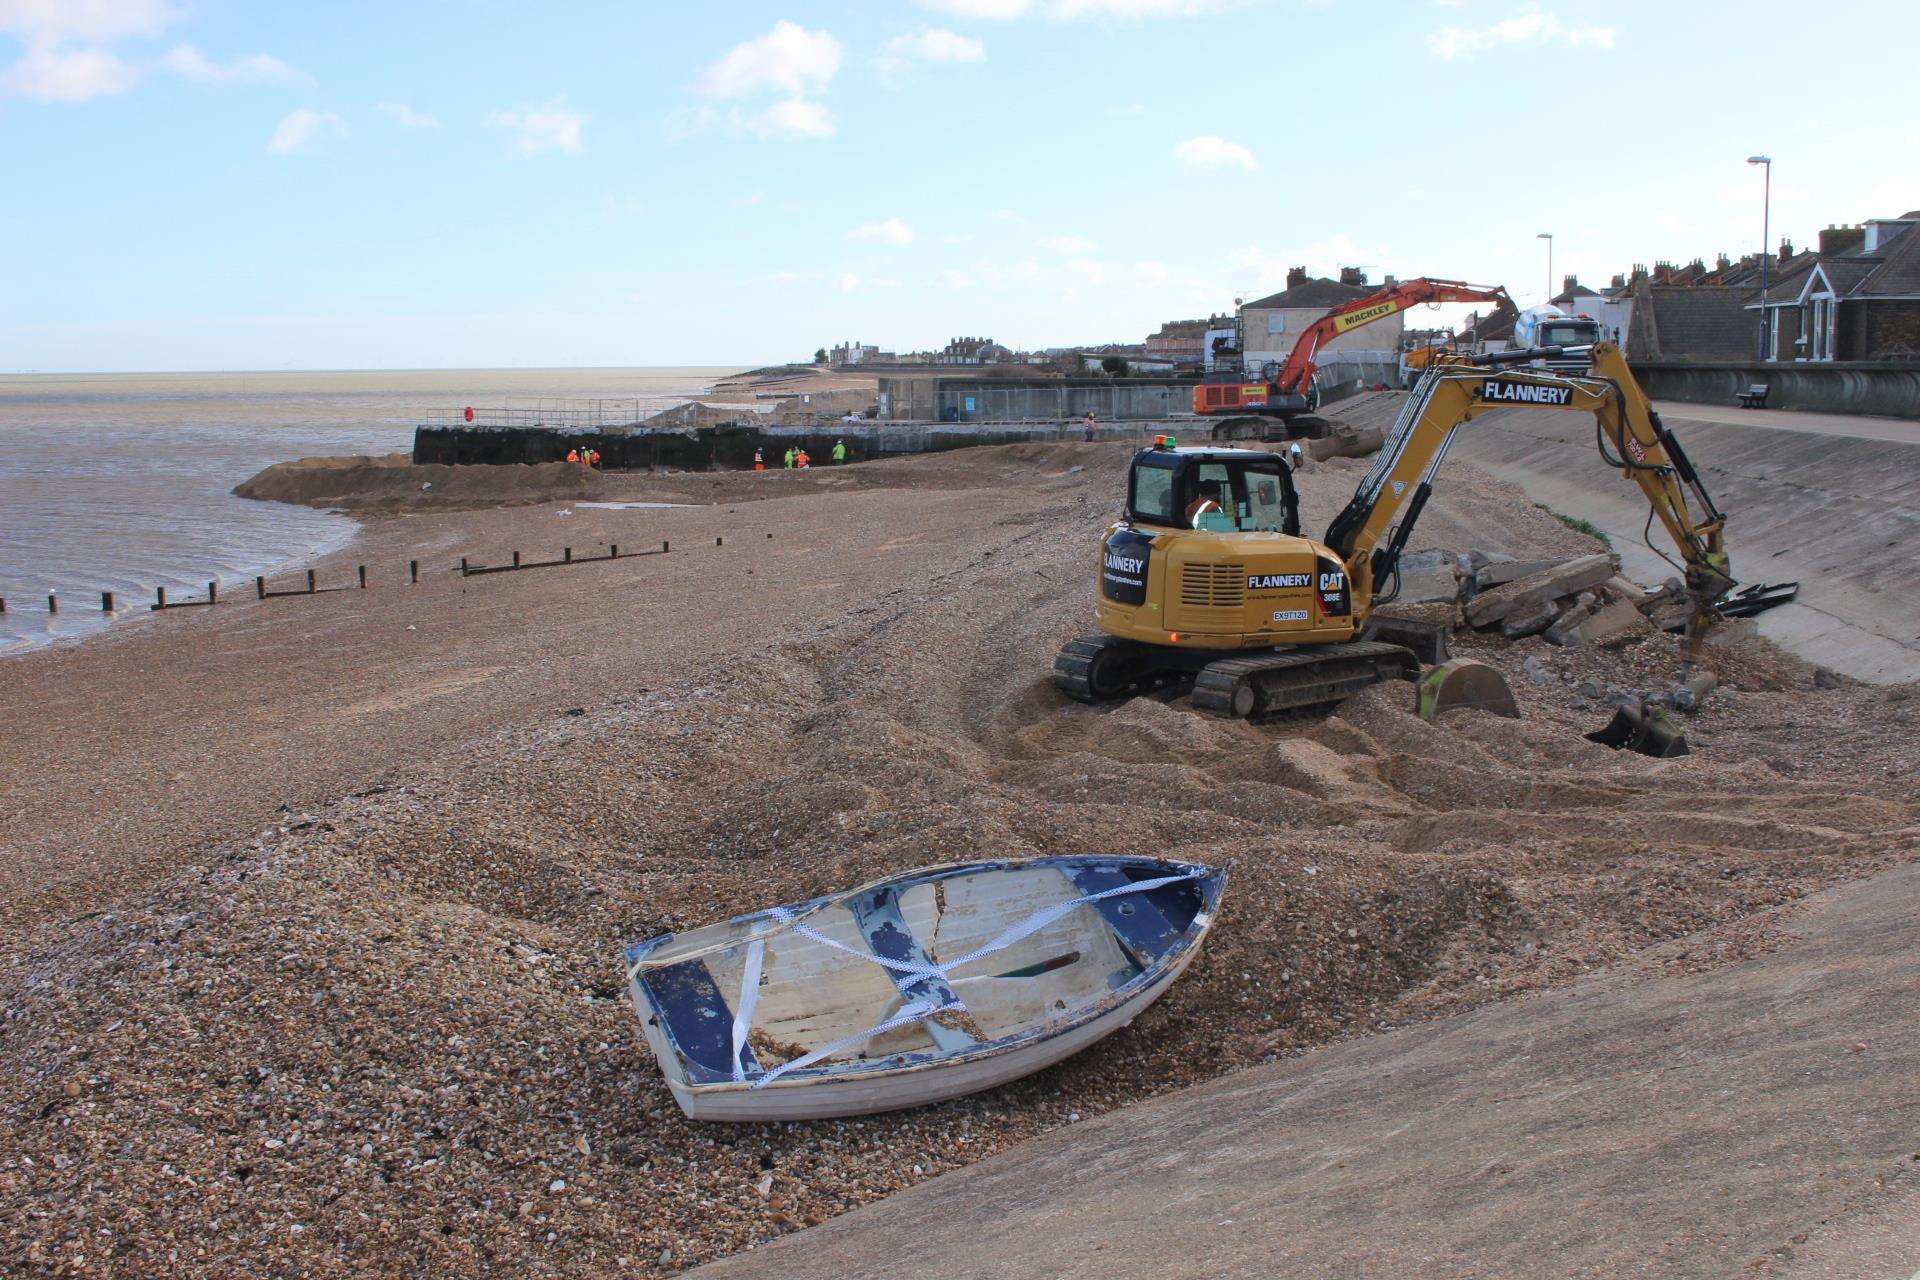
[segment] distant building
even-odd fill
[[[1302,332],[1337,306],[1374,292],[1360,268],[1343,268],[1340,280],[1309,278],[1303,266],[1289,270],[1286,290],[1245,304],[1239,309],[1244,369],[1255,375],[1267,362],[1284,363]],[[1397,313],[1332,338],[1321,347],[1317,358],[1322,365],[1339,360],[1396,363],[1404,329],[1404,313]]]
[[[940,352],[934,353],[932,363],[947,365],[976,365],[1003,362],[1013,358],[1013,351],[989,338],[973,337],[953,338]]]
[[[829,349],[829,364],[835,367],[848,367],[870,362],[881,354],[876,346],[855,342],[844,343]]]

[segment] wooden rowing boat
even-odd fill
[[[744,1121],[813,1119],[869,1113],[932,1103],[1002,1084],[1056,1063],[1126,1025],[1164,992],[1197,953],[1214,917],[1227,874],[1203,865],[1143,857],[1112,856],[964,863],[921,869],[793,906],[771,908],[682,934],[664,935],[626,948],[630,989],[644,1034],[680,1107],[695,1119]]]

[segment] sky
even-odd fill
[[[1634,263],[1751,252],[1762,240],[1762,173],[1746,157],[1773,156],[1772,235],[1806,243],[1823,227],[1920,208],[1920,120],[1910,107],[1920,8],[1913,0],[1835,0],[1817,8],[1766,0],[929,0],[710,4],[488,0],[305,4],[211,0],[0,0],[0,371],[755,364],[795,358],[849,338],[905,352],[976,334],[1022,348],[1141,339],[1165,320],[1202,316],[1282,287],[1288,266],[1505,283],[1526,306],[1546,296],[1548,231],[1555,273],[1598,284]]]

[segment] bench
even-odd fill
[[[1757,409],[1764,408],[1770,389],[1768,384],[1752,384],[1743,392],[1737,393],[1737,398],[1740,408]]]

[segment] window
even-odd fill
[[[1282,334],[1286,326],[1284,313],[1276,311],[1269,311],[1266,316],[1266,332],[1270,335]]]
[[[1284,511],[1279,474],[1252,470],[1243,473],[1246,490],[1246,500],[1241,513],[1241,525],[1243,529],[1277,532],[1283,529]]]
[[[1174,473],[1170,468],[1142,463],[1135,466],[1133,472],[1132,510],[1137,518],[1156,524],[1171,525],[1178,523],[1174,508]]]

